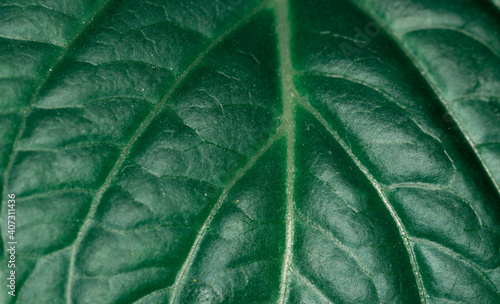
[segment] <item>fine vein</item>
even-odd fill
[[[278,44],[280,60],[281,92],[282,91],[283,112],[282,123],[284,126],[287,138],[287,169],[286,192],[286,242],[284,254],[278,303],[285,303],[286,301],[288,271],[291,265],[294,230],[294,203],[293,199],[294,195],[294,155],[295,133],[294,110],[294,96],[293,77],[294,71],[291,63],[290,44],[290,33],[288,4],[286,0],[277,0],[276,5]]]

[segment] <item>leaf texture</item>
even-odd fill
[[[16,194],[17,229],[16,297],[9,296],[4,283],[0,289],[1,303],[464,303],[500,303],[500,145],[500,12],[494,1],[406,1],[363,0],[341,1],[314,0],[136,1],[130,0],[32,1],[8,0],[0,4],[0,171],[2,175],[2,244],[7,249],[7,194]],[[7,275],[7,252],[1,259],[2,276]]]

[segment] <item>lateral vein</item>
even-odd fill
[[[340,145],[354,162],[358,168],[370,182],[378,194],[394,221],[398,229],[398,231],[403,241],[404,246],[409,256],[413,274],[414,275],[421,302],[421,303],[425,303],[425,299],[424,288],[415,254],[410,243],[410,238],[401,220],[383,191],[383,187],[378,182],[369,171],[361,162],[346,143],[342,139],[335,130],[333,130],[323,117],[310,104],[299,98],[298,102],[320,122]]]

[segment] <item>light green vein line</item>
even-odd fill
[[[350,147],[346,144],[336,131],[332,129],[326,121],[316,109],[299,97],[298,102],[318,120],[341,146],[370,182],[376,191],[395,222],[399,233],[403,241],[404,246],[409,256],[413,274],[416,282],[419,293],[421,303],[426,303],[423,283],[414,251],[410,243],[410,238],[401,220],[389,201],[383,190],[383,188],[364,165],[361,162],[353,152]]]
[[[96,18],[98,16],[108,7],[113,0],[108,0],[88,19],[78,32],[64,47],[61,53],[49,69],[44,78],[36,89],[28,105],[25,110],[14,141],[7,166],[4,172],[3,180],[2,199],[1,198],[2,204],[0,214],[3,214],[5,203],[3,196],[8,190],[8,177],[12,168],[15,158],[15,152],[20,139],[26,125],[27,117],[30,110],[33,106],[43,88],[56,69],[56,68],[62,61],[65,57],[67,53],[75,44],[81,36],[86,31]],[[5,245],[4,235],[2,233],[3,244]],[[3,253],[6,253],[5,249]]]
[[[280,60],[281,92],[282,91],[283,112],[282,123],[285,129],[287,140],[287,169],[286,192],[286,241],[281,278],[278,303],[286,303],[287,294],[287,282],[288,272],[291,265],[294,230],[294,167],[295,169],[294,158],[295,133],[294,108],[295,103],[294,93],[293,78],[294,72],[291,61],[290,44],[290,31],[288,5],[287,0],[277,0],[275,9],[277,18],[278,45]]]
[[[222,192],[218,199],[197,235],[188,255],[185,260],[180,270],[177,275],[175,280],[171,288],[173,287],[172,296],[169,303],[174,304],[180,282],[188,268],[191,264],[199,246],[199,244],[205,235],[208,228],[218,210],[229,192],[235,184],[255,163],[272,145],[279,138],[280,138],[283,132],[282,128],[280,127],[275,134],[263,148],[254,156],[250,160],[243,169],[240,170]]]
[[[191,64],[179,77],[162,99],[155,107],[151,113],[147,116],[135,132],[123,150],[115,164],[108,174],[106,179],[100,188],[91,204],[89,211],[73,244],[73,249],[71,255],[68,276],[66,298],[68,304],[72,303],[71,298],[72,279],[74,271],[78,246],[86,231],[93,219],[95,213],[103,195],[111,184],[112,181],[119,172],[131,149],[137,140],[147,128],[176,90],[205,57],[211,51],[229,36],[248,21],[253,16],[263,8],[266,2],[264,2],[240,20],[225,32],[213,41]]]

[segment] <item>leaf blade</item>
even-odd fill
[[[478,147],[469,137],[489,141],[496,132],[485,135],[480,129],[455,128],[454,120],[443,119],[450,109],[443,107],[442,87],[436,88],[435,79],[423,77],[420,63],[407,49],[420,49],[424,37],[414,46],[397,38],[418,35],[414,28],[391,29],[406,24],[379,19],[390,30],[382,29],[365,14],[377,12],[348,2],[332,3],[324,1],[214,2],[198,0],[190,7],[177,3],[151,1],[138,6],[127,0],[104,11],[102,20],[91,26],[65,55],[53,77],[42,86],[20,139],[5,188],[19,196],[20,232],[19,302],[111,303],[274,302],[288,303],[381,302],[498,301],[499,195],[477,159]],[[57,277],[56,285],[39,281],[45,276]],[[359,1],[374,7],[385,2]]]

